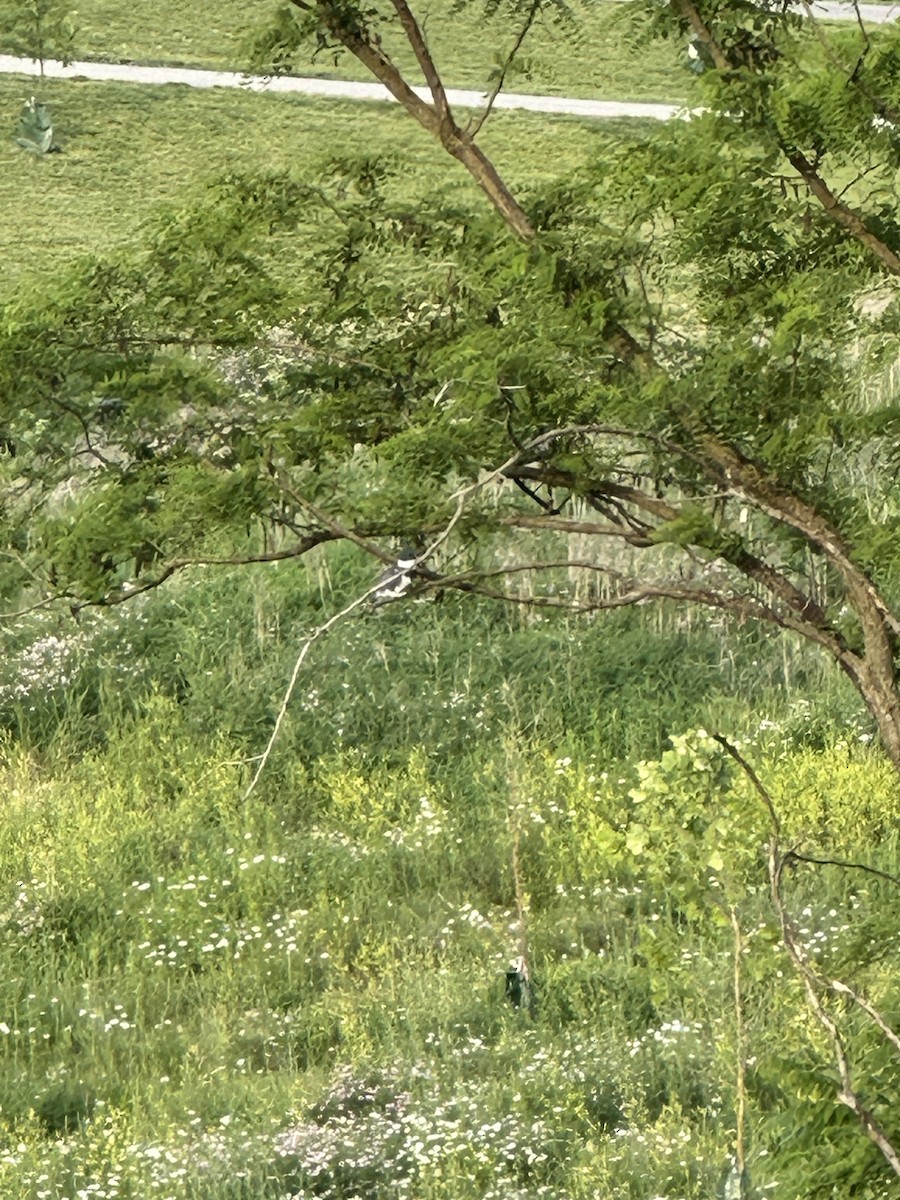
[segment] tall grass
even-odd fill
[[[552,1196],[709,1197],[729,1166],[735,1117],[731,928],[717,918],[715,884],[664,883],[623,850],[626,830],[641,817],[636,759],[657,759],[666,737],[727,706],[729,734],[744,737],[781,810],[787,837],[827,858],[859,857],[896,871],[896,784],[866,742],[864,728],[823,722],[805,748],[796,742],[810,709],[778,700],[781,649],[749,637],[724,659],[710,631],[683,629],[677,616],[619,615],[579,627],[560,620],[531,624],[481,608],[401,604],[346,625],[313,658],[283,740],[256,793],[241,800],[302,633],[368,577],[351,553],[340,551],[300,567],[190,578],[103,626],[85,626],[60,678],[32,648],[47,631],[25,621],[8,644],[0,697],[12,688],[17,660],[39,672],[7,708],[0,786],[0,1182],[5,1194],[26,1197],[417,1197]],[[777,944],[760,858],[739,904],[748,946],[743,1013],[752,1049],[753,1178],[797,1196],[816,1195],[812,1167],[850,1161],[853,1184],[887,1196],[882,1166],[838,1111],[819,1044]],[[896,936],[896,896],[888,883],[830,868],[798,877],[790,894],[803,936],[828,971],[862,973],[871,995],[886,996]],[[536,1015],[512,1008],[504,996],[504,976],[524,937],[536,979]],[[897,1078],[861,1029],[849,1032],[890,1096]],[[827,674],[797,653],[792,685],[832,689]],[[802,1132],[806,1103],[834,1152]],[[672,833],[682,827],[680,783],[671,785]],[[722,805],[753,803],[736,780]],[[784,1121],[801,1128],[784,1152]],[[763,678],[772,681],[771,705],[759,699]],[[517,841],[520,899],[511,862]]]

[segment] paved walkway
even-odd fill
[[[395,102],[382,84],[289,76],[269,78],[226,72],[174,67],[157,67],[95,62],[74,62],[65,67],[60,62],[45,62],[44,73],[47,77],[156,84],[181,84],[201,88],[225,87],[276,93],[293,93],[320,97]],[[685,110],[683,106],[659,103],[611,101],[508,93],[500,93],[495,102],[495,109],[513,109],[596,118],[637,117],[666,120]],[[892,21],[900,17],[899,3],[892,5],[859,5],[859,13],[865,21],[876,23]],[[40,75],[40,65],[29,59],[0,55],[0,74]],[[854,5],[817,0],[812,6],[818,15],[834,19],[857,20]],[[473,90],[447,89],[450,105],[461,108],[481,108],[485,102],[484,94]],[[431,100],[427,89],[414,89],[423,99]]]
[[[238,88],[276,93],[294,93],[322,97],[395,102],[382,84],[287,76],[267,78],[224,72],[174,67],[154,67],[92,62],[74,62],[66,66],[56,62],[45,62],[45,77],[159,84],[178,83],[200,88]],[[623,117],[646,117],[667,121],[680,109],[677,105],[590,100],[574,98],[502,93],[495,102],[496,109],[525,109],[529,111],[600,118]],[[40,76],[39,66],[28,59],[0,55],[0,72]],[[450,105],[462,108],[481,108],[485,102],[484,94],[473,90],[447,89]],[[423,99],[431,100],[427,89],[414,89]]]

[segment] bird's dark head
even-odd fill
[[[396,566],[401,569],[406,570],[412,568],[418,558],[418,554],[415,547],[405,546],[398,552],[396,560]]]

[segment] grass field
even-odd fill
[[[634,612],[586,626],[547,619],[536,625],[466,605],[401,605],[339,627],[303,672],[286,729],[257,794],[241,800],[257,752],[302,630],[361,582],[352,554],[338,553],[301,567],[185,578],[150,602],[77,624],[39,613],[6,631],[0,668],[0,713],[8,730],[0,751],[0,1192],[17,1200],[349,1200],[594,1199],[599,1196],[704,1200],[715,1194],[733,1146],[735,1037],[731,929],[720,913],[721,891],[736,905],[747,937],[743,1008],[753,1065],[749,1097],[753,1176],[763,1191],[803,1196],[802,1175],[853,1159],[880,1200],[885,1175],[851,1123],[834,1117],[833,1089],[815,1063],[823,1058],[776,936],[762,881],[756,801],[738,776],[729,779],[701,733],[661,760],[663,740],[705,715],[736,731],[775,797],[788,838],[829,857],[855,857],[894,870],[896,782],[867,746],[837,681],[796,649],[746,643],[727,661],[704,625],[683,633],[664,615],[656,632]],[[883,881],[822,871],[789,883],[809,951],[835,976],[878,929],[884,952],[863,970],[870,997],[888,988],[896,926],[896,891]],[[536,1013],[514,1009],[504,997],[504,972],[525,939],[539,987]],[[663,869],[636,862],[622,839],[658,803]],[[729,852],[731,866],[710,877],[703,840]],[[696,857],[670,855],[689,819],[698,839]],[[814,1132],[825,1121],[834,1153],[821,1162]],[[782,668],[795,653],[793,702],[784,698]],[[817,684],[819,725],[804,698]],[[788,1152],[782,1145],[784,1122],[797,1126]],[[878,1088],[895,1093],[887,1066]]]
[[[561,25],[544,19],[534,30],[526,44],[521,71],[509,79],[508,90],[577,96],[670,101],[682,99],[690,77],[680,48],[662,42],[635,50],[625,43],[622,29],[623,5],[574,3],[574,20]],[[141,7],[140,13],[113,0],[87,0],[78,4],[73,57],[154,64],[162,63],[244,70],[255,32],[262,28],[278,6],[271,0],[256,0],[248,5],[234,0],[213,7],[198,0],[165,0]],[[415,6],[448,85],[485,88],[490,72],[512,44],[515,28],[504,15],[487,20],[475,3],[455,15],[449,2]],[[342,78],[369,78],[364,69],[347,54],[336,65],[328,53],[297,63],[297,73]],[[386,45],[403,69],[416,70],[407,46],[386,38]],[[0,53],[12,46],[0,30]]]
[[[50,105],[63,152],[37,160],[22,151],[10,137],[0,143],[0,293],[9,294],[21,277],[36,277],[57,270],[80,255],[107,251],[135,240],[141,225],[161,202],[176,201],[226,171],[287,170],[314,181],[321,163],[336,153],[401,154],[405,166],[401,185],[413,194],[448,188],[476,190],[470,179],[398,106],[334,102],[224,90],[196,91],[183,86],[150,87],[47,80],[39,93]],[[483,132],[483,143],[514,187],[566,173],[610,138],[643,136],[640,121],[590,123],[571,118],[548,120],[537,114],[497,113]],[[11,130],[34,82],[0,76],[0,125]]]
[[[758,795],[707,729],[737,741],[771,795],[785,845],[825,863],[793,861],[784,886],[798,940],[845,1039],[859,1090],[887,1127],[896,1126],[900,1086],[891,1047],[858,1007],[828,992],[827,980],[847,980],[892,1020],[899,1009],[898,782],[877,749],[857,695],[806,643],[678,610],[639,608],[584,622],[503,610],[460,596],[357,613],[313,646],[257,791],[246,795],[305,634],[371,585],[373,569],[352,546],[334,546],[295,562],[238,571],[193,570],[111,612],[42,610],[0,622],[0,1198],[12,1200],[701,1200],[734,1191],[733,1154],[743,1142],[755,1197],[890,1199],[894,1180],[838,1095],[833,1047],[813,1018],[785,951],[765,872],[771,827]],[[64,151],[39,160],[0,140],[0,300],[58,277],[76,257],[135,245],[160,204],[184,202],[225,171],[287,170],[313,181],[332,154],[403,152],[395,186],[408,196],[475,186],[398,108],[229,92],[49,81],[40,85]],[[120,4],[87,0],[79,13],[81,54],[238,67],[248,26],[268,5],[149,4],[141,20]],[[612,139],[642,138],[645,127],[501,113],[485,128],[484,144],[514,188],[561,176]],[[601,94],[672,97],[663,60],[629,61],[592,33],[567,57],[545,30],[533,78],[513,86]],[[482,82],[494,35],[473,21],[456,45],[448,19],[435,12],[428,28],[455,84]],[[505,993],[510,961],[525,950],[534,973],[536,1005],[515,1007]],[[0,127],[10,130],[34,82],[0,77]],[[301,246],[285,251],[284,271],[303,259]]]

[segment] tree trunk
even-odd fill
[[[875,722],[883,749],[896,771],[900,776],[900,695],[895,671],[878,671],[867,661],[855,655],[845,654],[838,659],[841,667],[851,680],[872,716]]]

